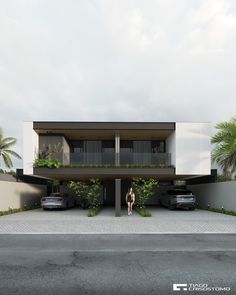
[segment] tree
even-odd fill
[[[82,202],[83,202],[85,199],[91,208],[96,208],[100,206],[100,199],[102,192],[102,187],[101,182],[97,179],[90,178],[88,183],[82,181],[74,182],[75,181],[70,181],[70,183],[68,185],[69,188],[73,189],[78,197],[80,197]]]
[[[74,190],[76,195],[80,200],[81,207],[84,209],[87,209],[90,205],[87,199],[88,189],[88,184],[82,181],[76,181],[78,182],[72,181],[71,180],[68,184],[68,187],[73,190]]]
[[[137,206],[141,208],[145,208],[145,205],[150,198],[154,195],[154,190],[157,186],[158,188],[158,181],[154,179],[151,178],[146,180],[139,177],[136,177],[132,179],[132,185],[136,194],[136,202]]]
[[[89,203],[93,209],[100,206],[100,200],[99,200],[102,194],[102,187],[101,182],[97,179],[92,178],[88,181],[90,181],[88,192],[87,198]]]
[[[218,131],[217,132],[211,139],[211,143],[215,144],[215,146],[212,153],[212,161],[218,164],[222,169],[225,176],[231,176],[235,173],[236,169],[236,117],[233,118],[227,122],[223,122],[219,123],[215,126]]]
[[[10,168],[13,167],[13,162],[12,164],[11,156],[12,156],[18,159],[21,159],[20,155],[19,155],[14,151],[10,148],[16,144],[16,139],[12,137],[8,137],[4,138],[2,129],[0,129],[0,158],[1,156],[6,167]]]

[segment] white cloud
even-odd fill
[[[217,122],[228,119],[235,114],[236,105],[235,101],[236,53],[236,7],[233,0],[167,0],[133,1],[129,0],[117,1],[101,0],[87,1],[42,1],[5,1],[0,3],[0,125],[6,134],[20,138],[16,150],[21,153],[21,123],[25,120],[92,120],[183,121],[188,120]]]

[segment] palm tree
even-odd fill
[[[235,173],[236,169],[236,117],[234,117],[228,122],[217,123],[216,128],[218,131],[211,139],[211,143],[215,144],[216,145],[213,150],[212,154],[212,158],[213,162],[217,163],[222,169],[224,174],[227,176],[231,176]]]
[[[16,139],[11,137],[4,138],[3,135],[2,129],[0,127],[0,157],[2,157],[4,164],[9,168],[13,167],[13,162],[12,164],[11,156],[21,159],[20,155],[19,155],[14,151],[10,149],[10,148],[16,144]]]

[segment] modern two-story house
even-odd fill
[[[90,178],[99,178],[104,186],[103,199],[104,204],[115,206],[115,215],[120,217],[121,206],[125,201],[125,193],[133,177],[138,176],[144,178],[157,178],[160,183],[169,182],[178,179],[182,179],[211,174],[210,147],[210,123],[149,122],[46,122],[24,122],[23,141],[23,162],[24,174],[40,176],[46,178],[59,180],[65,182],[72,180],[86,180]],[[44,167],[34,167],[34,161],[50,147],[55,147],[56,151],[55,157],[62,163],[61,167],[52,169]]]

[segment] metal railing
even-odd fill
[[[93,164],[97,165],[98,164],[115,164],[115,153],[71,153],[70,156],[70,164],[89,164],[89,165]]]
[[[70,164],[74,164],[89,165],[93,164],[96,165],[108,164],[113,165],[117,164],[119,162],[121,166],[126,164],[155,165],[171,165],[171,154],[167,153],[142,153],[122,152],[116,155],[115,153],[78,153],[70,153]]]
[[[121,151],[120,156],[120,164],[135,164],[154,165],[171,165],[171,155],[168,153],[135,153],[129,152],[131,153],[124,152],[123,154]]]

